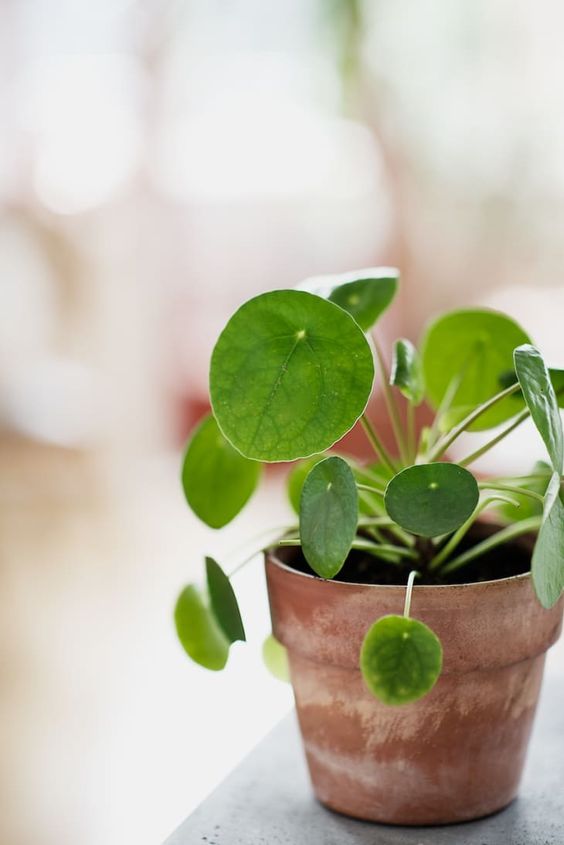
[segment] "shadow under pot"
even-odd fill
[[[322,579],[299,570],[300,550],[284,548],[266,556],[266,575],[274,636],[287,648],[299,724],[313,788],[318,799],[333,810],[365,820],[404,825],[428,825],[458,822],[486,816],[508,805],[517,794],[542,679],[546,651],[559,637],[562,619],[562,601],[547,611],[536,601],[529,572],[492,581],[414,587],[410,615],[430,626],[443,643],[443,673],[430,693],[413,703],[396,708],[383,704],[367,690],[359,669],[359,652],[366,632],[381,615],[402,613],[406,586],[362,584]],[[528,551],[525,540],[518,552]]]

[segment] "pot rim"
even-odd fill
[[[273,564],[292,575],[325,584],[338,585],[339,588],[359,588],[383,590],[389,591],[398,590],[405,592],[406,584],[370,584],[359,582],[340,581],[332,579],[324,579],[314,574],[305,573],[295,569],[279,559],[276,553],[280,547],[274,547],[264,553],[265,560]],[[531,571],[507,577],[483,581],[466,582],[453,584],[414,584],[413,592],[428,591],[456,591],[474,589],[491,589],[499,585],[499,589],[509,585],[531,580]]]

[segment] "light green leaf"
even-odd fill
[[[245,632],[236,596],[229,579],[217,562],[212,557],[206,557],[206,575],[211,608],[216,620],[230,643],[246,640]]]
[[[186,499],[194,513],[204,522],[212,528],[221,528],[229,522],[240,512],[255,490],[260,477],[261,465],[242,456],[223,436],[212,415],[206,417],[193,434],[185,454],[182,470],[182,483]]]
[[[407,339],[398,339],[394,346],[390,380],[390,384],[396,386],[407,399],[415,406],[420,404],[424,396],[424,386],[422,369],[420,359],[417,351],[413,344]]]
[[[326,458],[327,454],[318,454],[296,463],[292,468],[287,478],[287,492],[290,503],[295,512],[299,514],[301,494],[304,482],[307,476],[313,467],[322,460]]]
[[[177,634],[180,641],[187,654],[198,664],[208,669],[216,671],[223,669],[227,662],[229,651],[229,642],[215,619],[211,610],[204,600],[197,587],[189,584],[181,593],[177,601],[174,615]]]
[[[516,522],[542,515],[543,509],[542,503],[529,496],[512,492],[511,496],[517,501],[518,507],[511,504],[504,504],[496,509],[503,519],[512,522]],[[543,496],[545,495],[552,473],[552,469],[546,462],[540,461],[535,464],[532,472],[533,478],[528,482],[514,481],[508,480],[508,485],[521,487]]]
[[[408,467],[396,475],[388,484],[385,495],[385,505],[389,516],[403,528],[415,534],[430,537],[438,536],[452,532],[461,526],[473,512],[478,502],[479,490],[474,476],[467,470],[453,463],[436,462]]]
[[[374,373],[372,353],[364,334],[352,317],[336,305],[304,291],[287,290],[265,293],[245,303],[233,316],[220,336],[212,356],[210,376],[210,391],[214,414],[223,433],[239,452],[250,458],[267,461],[287,461],[312,455],[328,448],[349,430],[363,412],[371,392]]]
[[[279,680],[286,682],[290,682],[290,677],[287,652],[285,647],[271,634],[264,641],[262,650],[263,662],[271,674]]]
[[[514,354],[515,369],[524,397],[532,418],[546,446],[554,471],[560,475],[563,471],[564,461],[564,438],[560,413],[553,386],[546,367],[539,350],[528,343],[515,349]]]
[[[401,616],[388,615],[375,622],[365,636],[360,652],[360,668],[365,681],[370,691],[386,705],[403,705],[417,700],[429,692],[436,682],[440,674],[442,666],[442,648],[439,639],[429,627],[419,621]]]
[[[513,367],[513,350],[519,345],[529,342],[529,338],[520,326],[507,316],[494,311],[483,309],[452,311],[436,320],[426,331],[422,347],[422,362],[427,395],[434,408],[438,408],[445,394],[455,379],[460,378],[460,384],[451,403],[451,420],[460,420],[470,411],[500,392],[500,382]],[[524,405],[521,396],[510,396],[495,405],[471,426],[469,430],[484,430],[498,425],[518,413]]]
[[[399,276],[399,271],[395,268],[383,267],[365,269],[337,275],[315,277],[305,280],[298,287],[334,302],[347,312],[351,314],[364,331],[369,330],[391,303],[397,291]]]
[[[554,473],[550,482],[545,499],[544,515],[535,546],[532,559],[532,579],[536,594],[543,607],[550,608],[557,602],[564,588],[564,498],[563,483],[558,473]]]
[[[307,477],[303,486],[300,507],[300,535],[304,556],[313,570],[322,578],[331,579],[339,572],[349,553],[356,531],[358,520],[358,496],[355,480],[351,469],[343,459],[338,457],[330,457],[315,465]]]

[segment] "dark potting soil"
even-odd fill
[[[499,546],[474,561],[443,577],[436,574],[427,572],[424,565],[418,566],[416,561],[411,560],[400,566],[382,561],[362,551],[352,550],[343,567],[333,580],[352,583],[387,585],[405,585],[410,570],[417,569],[422,575],[417,580],[417,584],[437,585],[471,583],[501,579],[529,572],[534,538],[527,536]],[[285,547],[277,550],[276,555],[282,562],[296,570],[311,575],[315,575],[304,557],[300,548],[294,547]],[[474,527],[457,548],[457,554],[467,550],[497,531],[499,527],[484,523]]]

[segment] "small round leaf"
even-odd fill
[[[223,669],[227,662],[229,651],[229,642],[220,627],[197,587],[189,584],[181,593],[176,604],[174,616],[177,635],[186,653],[198,664],[208,669],[216,671]]]
[[[246,640],[245,632],[237,600],[233,588],[229,579],[217,562],[212,557],[206,557],[206,575],[211,608],[216,620],[230,643]]]
[[[390,383],[398,388],[405,397],[414,405],[419,405],[423,399],[424,395],[423,373],[419,356],[416,349],[408,339],[400,339],[395,342],[394,348],[390,379]]]
[[[364,331],[368,331],[392,302],[398,289],[399,272],[396,268],[386,267],[364,269],[343,274],[309,278],[298,287],[330,300],[352,315]]]
[[[365,636],[360,653],[360,668],[365,681],[371,692],[384,703],[390,705],[401,705],[410,703],[419,699],[431,690],[440,675],[442,664],[442,649],[440,641],[433,631],[422,622],[401,616],[388,615],[375,622]]]
[[[288,658],[286,649],[273,635],[269,635],[265,640],[263,644],[262,651],[263,662],[271,674],[279,680],[286,682],[290,681]]]
[[[348,555],[356,532],[358,521],[358,496],[354,475],[348,464],[341,457],[330,457],[316,464],[307,477],[303,486],[300,507],[300,537],[304,555],[310,566],[320,577],[328,579],[334,577],[342,567]]]
[[[186,499],[194,513],[211,528],[221,528],[232,520],[241,510],[254,492],[260,477],[261,467],[260,463],[245,458],[225,439],[211,414],[198,426],[190,441],[184,459],[182,470],[182,484]]]
[[[417,535],[432,537],[452,532],[462,525],[473,512],[478,502],[479,492],[476,480],[470,472],[457,464],[436,462],[408,467],[396,475],[388,484],[385,495],[385,504],[388,515],[400,526]]]
[[[295,512],[299,515],[300,502],[303,485],[308,474],[315,465],[328,456],[324,454],[318,454],[296,463],[292,468],[287,478],[287,492],[290,503]]]
[[[247,302],[235,313],[218,339],[212,357],[210,375],[210,395],[215,416],[224,435],[241,453],[250,458],[272,462],[293,460],[323,451],[343,436],[363,413],[371,391],[374,373],[372,353],[364,334],[351,316],[332,303],[304,291],[284,290],[262,294]]]
[[[451,403],[451,420],[460,420],[476,407],[500,392],[502,380],[513,367],[513,351],[517,346],[529,342],[528,336],[518,324],[503,314],[487,309],[456,310],[439,318],[427,329],[422,346],[422,357],[424,376],[428,398],[434,407],[438,408],[445,394],[455,379],[460,378],[460,384]],[[469,430],[484,430],[498,425],[516,414],[524,406],[522,397],[510,396],[492,407],[471,426]]]

